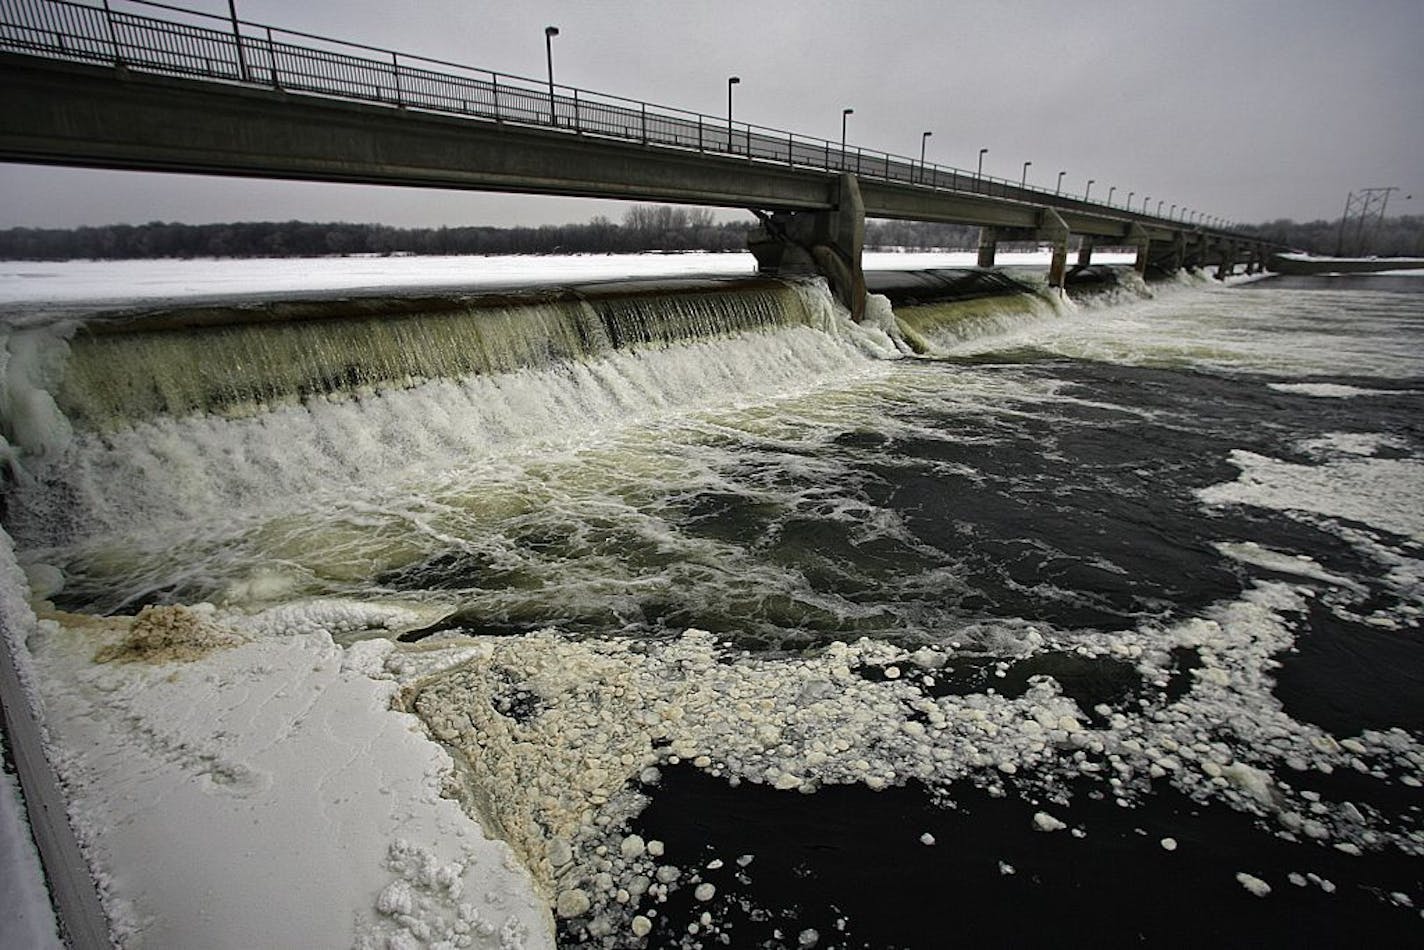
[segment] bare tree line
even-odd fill
[[[664,205],[639,205],[628,209],[620,223],[599,215],[586,223],[533,227],[474,227],[400,228],[377,224],[288,222],[244,222],[195,225],[160,222],[65,229],[12,228],[0,231],[0,259],[21,260],[286,257],[349,255],[434,255],[591,254],[693,251],[732,252],[745,250],[747,231],[756,224],[750,219],[718,222],[712,210]],[[909,251],[973,249],[977,244],[979,228],[966,225],[874,219],[866,223],[866,248]],[[1374,222],[1366,233],[1346,235],[1365,249],[1347,248],[1350,253],[1424,256],[1424,216],[1402,216]],[[1240,228],[1243,232],[1296,248],[1323,254],[1335,253],[1342,234],[1339,221],[1296,222],[1285,219]]]

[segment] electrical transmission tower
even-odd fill
[[[1353,229],[1353,239],[1349,245],[1355,256],[1364,256],[1374,230],[1383,219],[1390,193],[1401,189],[1394,186],[1362,189],[1349,194],[1341,221],[1335,256],[1345,256],[1347,247],[1347,233]]]

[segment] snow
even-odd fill
[[[38,856],[33,842],[21,792],[14,774],[0,770],[0,946],[38,950],[58,950],[62,948]]]
[[[407,292],[415,290],[489,290],[610,280],[712,276],[735,277],[756,274],[756,262],[750,253],[693,253],[673,254],[337,257],[327,258],[179,259],[104,261],[78,260],[59,262],[0,261],[0,314],[19,314],[31,309],[65,310],[218,299],[253,296],[256,287],[264,298],[348,292]],[[869,271],[977,266],[977,251],[937,252],[865,252],[862,266]],[[1049,252],[999,253],[1000,266],[1047,266]],[[1099,263],[1131,263],[1132,254],[1099,253],[1094,256]]]
[[[396,684],[369,676],[370,661],[348,664],[328,632],[300,633],[230,644],[243,636],[212,609],[196,610],[195,627],[229,630],[227,643],[184,663],[163,662],[160,656],[125,657],[129,662],[94,662],[129,636],[136,619],[101,620],[57,613],[41,608],[27,639],[39,677],[46,723],[61,753],[57,758],[77,832],[85,843],[115,935],[123,946],[351,946],[366,948],[468,936],[471,946],[510,950],[553,946],[552,929],[544,902],[504,844],[492,838],[444,793],[454,764],[412,716],[391,709]]]

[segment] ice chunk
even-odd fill
[[[1237,872],[1235,876],[1237,881],[1250,893],[1258,897],[1265,897],[1271,893],[1271,888],[1269,884],[1257,877],[1246,872]]]
[[[559,916],[566,919],[580,916],[588,911],[591,905],[591,901],[586,892],[578,888],[572,888],[559,893],[556,904],[556,911]]]
[[[1051,832],[1062,830],[1068,825],[1046,812],[1040,811],[1033,816],[1033,822],[1036,829],[1040,831]]]

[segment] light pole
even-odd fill
[[[842,162],[844,165],[846,145],[846,140],[847,118],[854,113],[854,108],[844,108],[842,114],[842,127],[841,144]]]
[[[926,147],[928,138],[932,136],[933,131],[922,131],[920,155],[921,177],[922,184],[926,178]]]
[[[1173,203],[1170,207],[1169,214],[1169,218],[1176,219],[1176,214],[1177,204]]]
[[[989,149],[987,148],[980,148],[978,156],[978,162],[976,176],[978,178],[982,178],[982,169],[984,156],[988,153]]]
[[[1032,163],[1031,161],[1024,161],[1021,176],[1021,189],[1026,188],[1026,180],[1027,172]]]
[[[1106,203],[1111,206],[1113,196],[1116,190],[1116,186],[1110,186],[1110,187]]]
[[[1058,172],[1055,190],[1055,194],[1060,194],[1061,190],[1062,180],[1066,174],[1066,170]]]
[[[741,82],[740,77],[736,76],[730,76],[727,81],[727,101],[728,153],[734,152],[733,143],[733,87]]]
[[[1088,201],[1091,192],[1091,188],[1095,181],[1094,179],[1089,179],[1086,186],[1084,196],[1084,202]]]
[[[1161,216],[1161,212],[1162,206],[1165,202],[1165,200],[1159,200],[1156,209],[1155,213],[1159,218]]]
[[[560,34],[557,26],[546,26],[544,32],[546,39],[546,56],[548,71],[548,79],[551,125],[557,125],[555,107],[555,92],[552,62],[552,38]]]
[[[1131,211],[1131,206],[1133,197],[1135,196],[1135,192],[1129,191],[1125,204],[1126,210]]]

